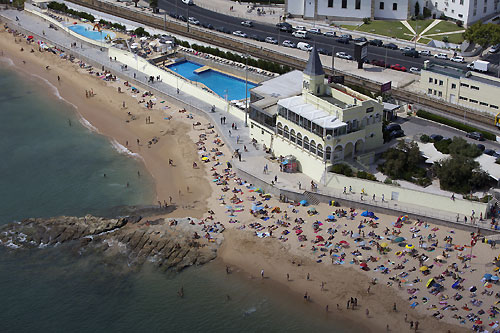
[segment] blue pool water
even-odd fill
[[[101,32],[95,30],[94,31],[92,26],[87,24],[75,24],[77,25],[72,25],[68,27],[71,30],[79,34],[91,39],[98,41],[104,41],[107,35],[108,36],[113,40],[116,36],[117,35],[113,32],[105,30],[101,30]]]
[[[203,67],[203,65],[188,61],[184,61],[168,66],[169,69],[176,72],[182,76],[190,80],[202,83],[205,85],[221,97],[225,98],[227,93],[227,100],[240,100],[245,98],[245,81],[240,79],[211,70],[205,71],[199,74],[193,72],[197,69]],[[248,82],[248,91],[256,86],[255,84]]]

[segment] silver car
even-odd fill
[[[276,44],[274,45],[278,44],[278,40],[276,38],[272,37],[266,37],[265,40],[265,42],[272,44]]]
[[[350,55],[344,52],[337,52],[336,55],[336,57],[343,59],[349,60],[353,60],[353,57]]]
[[[233,34],[234,35],[240,37],[247,38],[247,34],[241,31],[237,30],[238,31],[234,31]]]
[[[296,44],[289,40],[284,40],[286,41],[283,41],[282,45],[286,47],[296,48]]]

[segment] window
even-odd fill
[[[309,139],[306,137],[304,137],[304,142],[303,147],[305,150],[309,150]]]
[[[326,147],[326,159],[328,162],[331,158],[331,147],[327,146],[329,147]]]
[[[361,5],[361,0],[356,0],[355,5],[355,9],[358,10],[360,9]]]
[[[465,87],[469,87],[469,85],[464,83],[460,83],[460,86]]]
[[[279,122],[278,121],[277,127],[277,131],[279,135],[283,135],[283,128],[281,123]]]
[[[434,79],[434,84],[437,84],[438,82],[438,80],[436,79]]]
[[[442,86],[443,85],[443,81],[441,80],[439,80],[439,85]]]
[[[297,144],[298,146],[302,146],[302,137],[301,133],[297,133]]]
[[[483,13],[486,13],[487,9],[487,7],[484,7],[483,9]]]
[[[438,6],[438,2],[435,2],[435,7],[437,10]]]
[[[468,101],[468,98],[460,96],[459,97],[460,100]]]
[[[438,97],[442,97],[442,92],[440,91],[438,91]]]
[[[476,104],[479,102],[477,100],[469,99],[470,104],[471,103],[475,103]]]
[[[311,140],[310,145],[310,151],[312,154],[316,154],[316,144],[314,140]]]
[[[448,9],[446,6],[444,10],[447,11]]]
[[[366,113],[369,113],[374,111],[374,107],[370,107],[366,109]]]
[[[290,134],[290,141],[294,143],[296,142],[295,130],[293,129],[291,129]]]
[[[451,89],[456,89],[456,84],[452,83],[451,85]]]
[[[495,105],[490,105],[490,108],[497,109],[499,109],[499,107]]]
[[[454,13],[454,10],[452,8],[451,13]]]
[[[480,102],[480,105],[484,106],[488,106],[488,104],[483,102]]]
[[[429,77],[429,83],[432,83],[433,81],[433,79]]]
[[[458,14],[458,17],[463,18],[463,15],[462,14]]]
[[[328,0],[328,7],[331,8],[333,7],[333,0]]]
[[[475,90],[479,90],[479,87],[475,86],[472,86],[471,84],[470,88]]]
[[[380,2],[379,7],[380,10],[384,10],[384,2]]]
[[[436,95],[437,93],[436,89],[435,91],[434,89],[433,94]]]
[[[284,132],[283,136],[287,139],[289,139],[290,138],[289,134],[289,130],[288,126],[284,126]]]
[[[460,0],[460,5],[463,5],[464,4],[464,0]]]
[[[432,89],[429,88],[428,90],[428,94],[432,94]],[[278,129],[278,133],[280,130],[281,129]],[[280,132],[279,134],[281,134]]]
[[[397,11],[397,3],[393,3],[392,9],[394,10],[392,11]]]
[[[347,8],[347,0],[342,0],[342,8],[345,8],[343,9]]]
[[[321,158],[322,160],[323,158],[323,148],[321,144],[318,144],[317,149],[317,156]]]
[[[473,16],[476,16],[477,12],[475,8],[473,11]]]

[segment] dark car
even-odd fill
[[[348,34],[343,34],[339,36],[342,38],[346,38],[350,40],[354,39],[352,37],[352,35]]]
[[[338,43],[349,44],[349,39],[344,37],[340,37],[342,38],[339,38],[336,40]]]
[[[420,56],[418,52],[419,51],[417,51],[413,49],[414,50],[405,50],[403,53],[404,56],[408,56],[412,57],[417,58]]]
[[[398,50],[399,49],[398,46],[392,43],[387,43],[389,44],[385,44],[384,47],[387,48],[394,50]]]
[[[372,65],[383,67],[386,67],[385,61],[381,60],[379,60],[373,59],[371,62]]]
[[[317,48],[318,53],[325,55],[327,55],[331,56],[332,54],[332,52],[327,50],[328,49],[321,48]]]
[[[201,26],[208,29],[213,30],[214,28],[214,26],[212,24],[208,23],[202,23]]]
[[[181,15],[180,16],[179,14],[178,19],[184,22],[187,22],[188,20],[185,16]]]
[[[173,18],[178,19],[178,14],[175,12],[171,12],[170,11],[169,16]]]
[[[483,153],[490,156],[495,156],[496,154],[496,152],[492,149],[485,149]]]
[[[390,132],[390,137],[393,138],[397,138],[405,136],[404,131],[400,129],[401,130],[397,130]]]
[[[371,45],[377,46],[379,47],[383,46],[383,41],[379,39],[372,39],[374,40],[370,40],[369,43]]]
[[[368,41],[367,38],[363,37],[359,37],[352,40],[355,42],[366,42]]]
[[[401,130],[401,126],[399,124],[395,123],[390,123],[392,124],[387,125],[385,130],[389,132],[392,132],[397,130]]]
[[[483,141],[485,140],[483,134],[478,132],[471,132],[466,134],[466,137],[474,139],[474,140]]]
[[[485,151],[485,146],[482,144],[477,144],[476,147],[483,152]]]
[[[253,35],[250,35],[250,39],[256,40],[257,41],[264,42],[265,40],[266,39],[261,36],[255,34],[251,34]]]
[[[221,32],[228,34],[231,34],[231,30],[228,29],[222,26],[217,28],[216,27],[216,31]]]
[[[443,138],[443,136],[438,134],[432,134],[431,136],[430,134],[430,139],[435,142],[441,141]]]
[[[277,23],[276,26],[277,28],[278,26],[279,30],[286,32],[293,32],[293,28],[292,25],[286,22],[280,22],[282,23]]]

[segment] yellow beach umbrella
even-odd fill
[[[426,286],[429,287],[434,282],[434,278],[431,278],[427,281]]]
[[[210,159],[207,157],[203,157],[202,160],[205,161]]]
[[[379,245],[383,248],[385,248],[389,245],[388,244],[384,242]]]
[[[420,266],[420,271],[423,271],[421,272],[426,271],[428,270],[428,267],[426,266],[422,266],[421,268]]]
[[[408,249],[413,249],[414,247],[415,246],[411,244],[407,244],[406,247]]]

